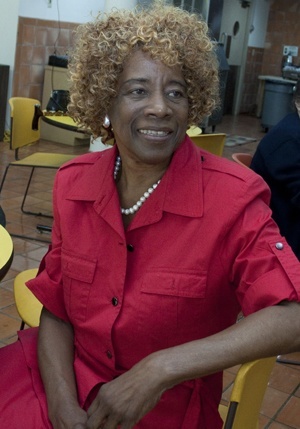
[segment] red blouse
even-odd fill
[[[155,351],[212,335],[235,323],[240,308],[247,315],[264,307],[276,304],[283,300],[299,300],[300,288],[300,272],[299,263],[275,225],[268,207],[269,191],[261,178],[250,170],[200,150],[187,137],[174,155],[170,165],[157,188],[138,211],[128,229],[124,231],[113,173],[117,148],[78,157],[61,168],[57,175],[54,190],[54,219],[52,248],[45,258],[45,268],[36,279],[29,282],[29,287],[48,310],[73,325],[75,337],[75,368],[80,404],[87,409],[100,385],[123,373],[144,357]],[[222,373],[183,383],[164,393],[159,403],[136,427],[140,429],[159,427],[166,429],[217,429],[223,426],[217,410],[222,390]]]

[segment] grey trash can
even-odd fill
[[[270,128],[275,125],[289,113],[290,113],[294,110],[293,103],[293,92],[294,84],[289,82],[285,83],[281,81],[266,80],[265,84],[261,123],[263,127],[266,131]]]

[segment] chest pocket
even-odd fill
[[[97,262],[97,259],[89,259],[85,257],[63,249],[62,252],[62,271],[64,287],[64,292],[66,308],[71,321],[79,321],[84,322],[86,319],[87,309],[92,283],[94,279]]]
[[[147,273],[143,281],[141,288],[141,293],[164,295],[188,298],[205,298],[206,292],[206,274],[201,275],[198,273],[194,274],[186,273],[172,273],[158,272],[156,273]]]
[[[140,332],[145,331],[148,336],[158,341],[157,347],[164,346],[171,346],[194,339],[199,338],[201,314],[203,315],[203,307],[206,301],[207,278],[206,273],[180,273],[152,272],[146,274],[142,282],[140,290],[139,313],[139,328]]]

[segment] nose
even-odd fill
[[[144,112],[146,116],[150,116],[161,117],[170,116],[172,112],[165,94],[160,92],[161,91],[155,91],[148,99],[148,103],[144,110]]]

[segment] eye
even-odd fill
[[[144,95],[146,93],[145,89],[141,88],[135,88],[137,89],[133,89],[131,92],[131,94],[136,95]]]
[[[174,98],[179,98],[184,97],[184,95],[182,91],[178,90],[170,90],[172,91],[168,91],[168,96]]]

